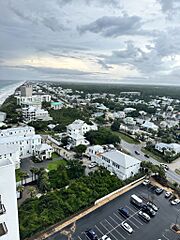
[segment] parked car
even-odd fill
[[[124,207],[119,209],[118,208],[118,213],[122,215],[123,217],[128,218],[130,216],[129,213],[128,209]]]
[[[135,154],[140,155],[140,152],[139,152],[135,150]]]
[[[139,210],[138,215],[143,221],[148,222],[149,222],[151,218],[150,217],[148,214],[142,211],[140,211]]]
[[[170,202],[172,205],[176,205],[180,203],[180,199],[173,199],[175,200],[171,200]]]
[[[151,157],[147,154],[145,154],[143,155],[147,158],[149,158]]]
[[[122,222],[121,225],[127,232],[131,234],[132,232],[133,234],[133,229],[128,223],[124,222]]]
[[[165,194],[165,198],[169,198],[172,194],[172,192],[166,191]]]
[[[157,214],[156,213],[152,208],[145,204],[144,204],[141,209],[141,211],[142,211],[146,213],[151,217],[153,217]]]
[[[97,166],[97,164],[92,162],[93,163],[90,163],[88,167],[91,168],[93,168]]]
[[[98,240],[98,236],[96,234],[93,229],[88,229],[90,230],[85,231],[86,236],[91,240]]]
[[[157,212],[158,211],[158,207],[153,203],[151,202],[147,202],[147,205],[153,209],[153,210]]]
[[[147,179],[146,178],[143,182],[143,185],[146,186],[150,184],[150,181]]]
[[[111,240],[111,238],[110,238],[106,235],[105,235],[100,239],[105,240]]]
[[[163,193],[164,189],[162,188],[156,188],[155,192],[156,192],[157,195],[159,195]]]

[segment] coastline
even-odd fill
[[[13,84],[6,86],[0,89],[0,107],[4,102],[10,95],[14,94],[15,90],[24,83],[27,81],[21,81],[19,82],[17,84],[17,82]]]

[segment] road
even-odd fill
[[[142,153],[141,149],[144,145],[142,143],[140,144],[130,144],[122,140],[121,139],[121,144],[122,148],[129,152],[131,155],[138,159],[142,161],[149,161],[153,163],[154,164],[158,165],[161,163],[159,162],[153,158],[151,157],[147,158],[145,157],[143,151]],[[166,173],[167,178],[176,182],[179,184],[180,184],[180,175],[176,174],[174,171],[170,170],[169,169]],[[139,155],[135,154],[135,151],[137,151],[141,154]]]

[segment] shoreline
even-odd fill
[[[1,89],[0,90],[0,107],[10,95],[14,94],[15,90],[27,81],[20,81],[20,82],[12,84],[9,85],[4,87]]]

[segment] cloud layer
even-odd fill
[[[0,2],[1,13],[0,18],[1,35],[0,42],[0,73],[1,79],[14,79],[55,80],[99,82],[140,83],[147,84],[151,83],[156,84],[175,84],[180,85],[180,32],[179,28],[180,14],[180,0],[143,0],[139,3],[133,0],[79,0],[75,1],[71,0],[33,0],[29,1],[23,0],[7,0]]]

